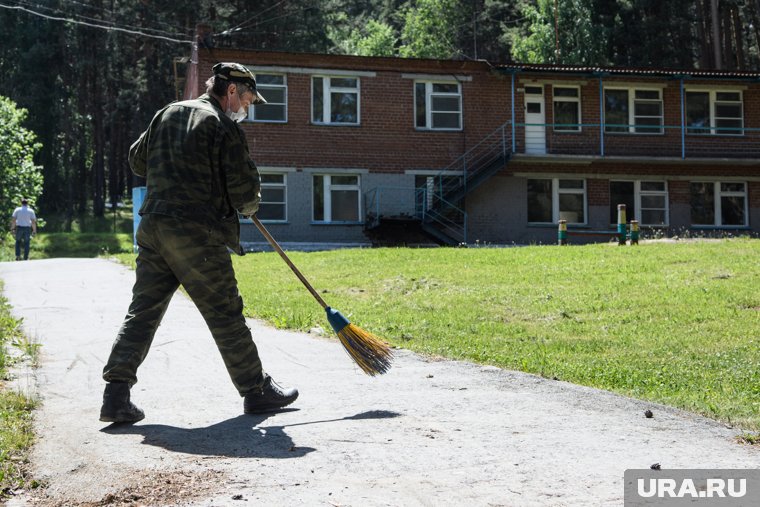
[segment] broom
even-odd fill
[[[371,376],[386,373],[391,366],[392,352],[389,345],[381,339],[352,324],[339,312],[331,308],[316,291],[289,258],[261,222],[254,214],[252,221],[273,248],[281,257],[321,306],[325,309],[328,321],[337,334],[340,341],[344,348],[359,367],[367,374]]]

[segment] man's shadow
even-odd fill
[[[255,457],[282,459],[301,457],[317,449],[297,446],[283,429],[289,426],[295,426],[352,420],[394,418],[402,415],[394,411],[370,411],[342,418],[304,422],[281,426],[259,426],[274,413],[255,415],[242,415],[202,428],[180,428],[172,426],[156,424],[139,425],[123,424],[112,424],[99,431],[111,434],[137,434],[143,436],[143,444],[161,447],[170,451],[188,454],[211,456],[240,457],[246,458]],[[285,409],[281,411],[292,411],[298,409]]]

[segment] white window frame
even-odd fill
[[[272,204],[284,204],[284,217],[280,219],[276,219],[260,220],[264,223],[286,223],[288,220],[288,196],[287,173],[281,172],[261,172],[261,176],[268,175],[275,175],[282,176],[282,183],[261,183],[262,190],[267,187],[270,188],[281,188],[283,191],[283,196],[284,200],[282,203],[278,202]],[[261,204],[264,204],[263,199]]]
[[[748,187],[747,182],[742,181],[710,180],[692,180],[688,183],[708,183],[713,184],[714,200],[714,212],[715,222],[712,224],[691,224],[692,227],[705,228],[722,228],[727,229],[744,228],[749,226],[749,204]],[[739,196],[744,198],[744,224],[738,225],[723,225],[722,208],[721,197],[730,197],[732,196]],[[731,191],[721,191],[721,183],[732,184],[741,183],[745,189],[741,192]]]
[[[416,130],[433,131],[462,131],[464,122],[463,113],[463,106],[462,87],[460,82],[456,80],[414,80],[412,89],[414,106],[413,113],[413,125]],[[457,112],[459,120],[459,126],[455,128],[445,127],[433,127],[433,112],[454,113],[451,111],[432,111],[433,96],[448,97],[456,97],[459,103],[459,107]],[[418,84],[425,84],[425,105],[424,103],[426,118],[424,127],[418,126],[416,115],[418,105],[416,89]],[[456,85],[457,89],[457,93],[437,92],[433,92],[433,84]]]
[[[742,130],[733,133],[727,133],[717,132],[723,129],[717,126],[717,120],[722,119],[741,120],[741,129],[745,129],[744,114],[744,95],[741,89],[712,89],[692,88],[686,87],[684,90],[684,99],[685,107],[688,107],[688,99],[687,95],[690,93],[707,93],[709,97],[709,126],[701,127],[694,127],[686,126],[686,133],[689,135],[699,135],[744,136],[746,131]],[[717,105],[723,102],[740,105],[741,117],[737,118],[720,118],[716,116]],[[735,93],[739,95],[739,101],[721,101],[717,100],[717,93]]]
[[[348,75],[315,74],[311,76],[311,107],[309,112],[312,124],[319,125],[353,126],[357,126],[361,124],[361,81],[360,76]],[[331,98],[333,93],[352,93],[356,94],[356,122],[331,122]],[[314,116],[314,98],[316,92],[314,78],[322,78],[322,121],[315,121]],[[356,88],[332,86],[331,79],[356,79]]]
[[[587,225],[588,221],[588,196],[587,189],[588,187],[586,178],[562,177],[560,178],[527,178],[531,180],[552,180],[552,222],[529,222],[528,225],[539,225],[551,223],[556,225],[560,219],[560,209],[559,198],[561,194],[583,194],[583,206],[584,222],[566,222],[570,225]],[[584,187],[580,189],[560,189],[559,181],[581,181]]]
[[[635,217],[628,216],[627,218],[637,220],[641,226],[656,227],[667,227],[669,224],[669,198],[667,181],[657,180],[642,180],[620,179],[614,179],[609,182],[626,182],[634,184]],[[665,222],[661,224],[656,224],[644,223],[642,220],[642,197],[653,196],[664,197],[665,208],[646,208],[649,209],[664,210]],[[641,190],[641,183],[662,183],[665,190]],[[609,206],[616,206],[616,204],[611,202]]]
[[[606,122],[606,95],[602,99],[605,104],[604,112],[605,116],[605,135],[610,134],[658,135],[664,135],[665,131],[664,126],[664,110],[663,89],[656,87],[636,86],[632,87],[618,86],[605,86],[602,92],[623,90],[628,92],[628,132],[616,131],[611,131],[607,128],[622,128],[620,127],[607,127]],[[659,103],[660,107],[660,116],[656,117],[652,116],[636,116],[635,111],[636,102]],[[636,91],[655,91],[659,94],[659,99],[636,99]],[[659,118],[660,122],[659,127],[652,125],[636,125],[636,118]],[[637,132],[636,128],[644,128],[649,130],[645,132]],[[656,131],[657,127],[660,131]]]
[[[553,127],[554,132],[561,133],[577,133],[582,131],[582,118],[581,95],[581,90],[579,86],[555,84],[552,86],[553,104],[553,110],[552,112],[555,124],[557,123],[556,118],[556,108],[553,103],[560,102],[571,102],[576,104],[578,115],[578,126],[573,127],[567,126]],[[573,89],[577,91],[577,96],[573,97],[557,96],[555,92],[557,88],[564,89]]]
[[[363,207],[362,201],[361,180],[361,175],[354,173],[314,173],[311,178],[312,192],[311,191],[312,199],[312,222],[319,224],[359,224],[363,223],[362,213]],[[355,190],[357,193],[357,221],[332,221],[332,211],[331,192],[334,190]],[[324,216],[322,220],[317,220],[314,215],[314,200],[315,194],[314,177],[323,177],[324,203]],[[347,176],[356,177],[358,182],[354,185],[331,184],[332,177],[345,177]]]
[[[268,101],[269,104],[276,105],[280,105],[284,106],[284,118],[281,120],[257,119],[255,114],[256,106],[249,107],[249,115],[247,119],[248,121],[260,123],[287,123],[288,119],[288,93],[287,74],[262,71],[263,72],[253,73],[257,80],[259,75],[264,75],[281,76],[283,79],[283,85],[263,84],[259,84],[257,81],[257,88]],[[283,89],[284,103],[276,103],[269,100],[266,93],[267,89]]]

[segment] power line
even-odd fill
[[[288,17],[305,11],[314,8],[309,6],[304,8],[300,9],[280,15],[261,21],[257,22],[258,25],[262,25],[279,19]],[[215,35],[225,35],[223,36],[235,35],[243,33],[243,32],[227,30],[223,32],[219,33],[212,34]]]
[[[122,28],[133,28],[140,29],[167,35],[174,37],[178,35],[176,32],[168,32],[164,30],[147,27],[141,27],[122,23],[118,24],[114,21],[107,19],[94,18],[77,13],[70,13],[70,15],[81,19],[93,21],[99,23],[105,23]],[[57,8],[53,8],[42,5],[32,3],[27,0],[16,0],[15,5],[19,5],[29,7],[33,7],[39,9],[43,9],[55,13],[67,14],[63,9]],[[93,9],[97,9],[112,16],[114,15],[114,11],[103,8],[96,8],[91,6],[87,6]],[[160,23],[173,28],[177,28],[175,26],[165,23]],[[81,3],[72,0],[74,4],[82,5],[86,5]]]
[[[250,22],[261,16],[265,13],[273,9],[286,2],[288,0],[281,0],[273,5],[261,11],[257,12],[254,16],[243,22],[221,33],[231,32],[235,30],[238,30],[242,28]]]
[[[103,29],[110,31],[117,31],[145,37],[159,39],[177,43],[192,44],[193,40],[183,40],[157,35],[150,34],[135,30],[131,30],[115,26],[106,26],[106,25],[90,23],[69,18],[47,15],[27,8],[20,5],[10,5],[0,4],[0,8],[23,11],[40,17],[52,20],[59,21]]]

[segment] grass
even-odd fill
[[[760,279],[760,240],[746,239],[668,243],[653,242],[634,247],[619,247],[606,244],[567,247],[543,246],[503,249],[373,249],[307,253],[292,252],[292,259],[328,302],[359,326],[399,346],[426,354],[479,362],[604,389],[689,410],[751,430],[760,430]],[[233,259],[247,314],[281,327],[305,330],[317,325],[330,330],[323,312],[275,253],[256,253]],[[122,261],[132,263],[135,256],[123,255]]]
[[[132,235],[128,233],[40,233],[31,240],[30,260],[59,257],[97,257],[101,255],[109,255],[113,253],[123,253],[132,252]],[[9,234],[0,241],[0,261],[12,261],[15,257],[15,242]]]
[[[63,214],[47,215],[38,219],[38,235],[34,236],[30,244],[30,260],[58,257],[94,257],[116,253],[125,253],[132,252],[132,239],[133,217],[131,200],[113,210],[108,207],[103,217],[93,217],[91,212],[78,214],[68,217]],[[9,232],[4,235],[0,234],[0,261],[13,261],[15,257],[15,240]]]
[[[9,368],[15,360],[8,353],[8,346],[14,344],[24,352],[24,343],[29,343],[23,336],[20,330],[20,322],[12,317],[6,300],[0,296],[0,499],[15,489],[35,486],[24,473],[24,465],[26,461],[26,454],[34,439],[32,428],[32,411],[35,406],[35,401],[8,388],[5,383],[9,378]],[[26,350],[36,356],[37,346]]]

